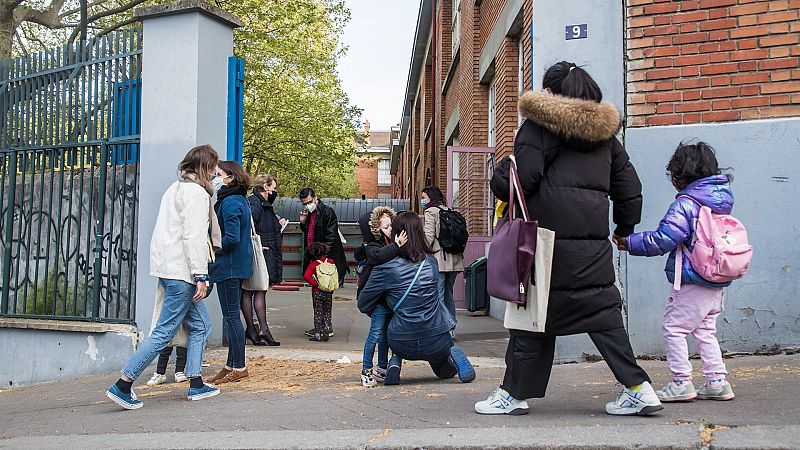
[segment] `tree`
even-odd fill
[[[337,76],[336,63],[346,50],[338,41],[350,16],[342,0],[240,0],[222,5],[242,18],[243,26],[235,35],[235,51],[246,59],[245,129],[244,167],[252,173],[270,172],[279,178],[284,194],[291,195],[304,186],[312,186],[322,196],[351,197],[357,188],[354,175],[356,143],[359,139],[358,129],[361,111],[350,104]]]
[[[343,0],[216,0],[216,4],[241,18],[244,26],[235,31],[235,53],[246,60],[244,139],[244,164],[251,173],[269,172],[277,176],[286,195],[294,195],[302,186],[312,186],[321,196],[350,197],[357,189],[354,172],[356,146],[364,140],[359,133],[361,110],[351,105],[338,77],[336,64],[347,49],[339,41],[350,14]],[[80,37],[82,27],[89,37],[104,34],[132,23],[133,7],[162,3],[169,0],[0,0],[0,60],[12,55],[52,47]],[[87,8],[86,19],[81,21],[81,2]]]
[[[151,0],[0,0],[0,60],[10,58],[14,53],[15,46],[18,53],[40,50],[62,44],[67,40],[72,41],[81,36],[83,30],[84,36],[105,34],[132,22],[131,17],[134,8],[147,2],[159,3]]]

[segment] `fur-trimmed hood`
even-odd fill
[[[597,102],[557,95],[544,91],[528,91],[520,97],[519,108],[521,115],[566,140],[577,140],[587,142],[598,142],[610,140],[621,127],[621,121],[620,114],[614,105],[609,102]]]
[[[371,211],[369,223],[371,231],[373,235],[376,240],[380,240],[381,235],[380,228],[380,220],[382,216],[387,215],[393,220],[394,220],[396,216],[396,212],[393,208],[386,206],[377,206]]]

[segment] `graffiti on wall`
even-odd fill
[[[11,256],[8,267],[4,267],[5,258],[0,258],[0,274],[9,271],[9,284],[1,288],[9,290],[8,313],[53,316],[77,316],[92,317],[92,304],[99,297],[99,318],[132,320],[134,312],[136,260],[136,211],[138,196],[136,167],[117,166],[100,175],[95,171],[65,171],[54,176],[17,179],[15,199],[3,198],[0,220],[0,234],[3,238],[1,250],[5,252],[10,245]],[[104,202],[104,215],[99,219],[100,201]],[[101,175],[106,177],[104,193],[100,181]],[[1,191],[8,192],[8,180]],[[8,208],[14,209],[9,222]],[[12,239],[5,242],[9,232]]]

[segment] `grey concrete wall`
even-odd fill
[[[136,321],[140,328],[147,333],[151,323],[157,279],[149,275],[149,241],[157,216],[160,199],[166,189],[176,178],[177,166],[189,149],[200,144],[210,144],[216,148],[222,160],[226,158],[227,122],[227,73],[228,57],[233,54],[233,34],[230,26],[200,13],[193,12],[184,14],[144,19],[143,76],[142,106],[141,163],[143,168],[140,181],[139,250],[139,273],[137,279],[137,296]],[[217,344],[222,342],[222,318],[216,294],[212,294],[205,302],[213,325],[209,344]]]
[[[573,62],[587,70],[598,83],[604,94],[604,99],[613,102],[621,111],[624,105],[623,24],[623,2],[610,2],[606,0],[572,0],[568,1],[534,1],[533,16],[533,24],[534,46],[533,50],[534,90],[541,89],[541,80],[547,68],[560,61],[564,60]],[[565,26],[577,24],[588,24],[588,35],[587,39],[565,40]],[[523,30],[522,35],[529,39],[530,30]],[[530,85],[530,80],[526,80],[526,87]]]
[[[5,328],[0,329],[0,386],[5,388],[74,378],[90,374],[112,372],[121,369],[134,350],[137,335],[130,326],[128,331],[97,333]]]
[[[721,167],[733,167],[735,180],[732,185],[735,197],[734,216],[743,221],[748,230],[748,237],[754,248],[754,256],[749,274],[726,290],[724,312],[717,322],[722,349],[729,351],[754,351],[775,346],[800,346],[800,303],[797,299],[800,286],[800,206],[798,183],[800,175],[800,118],[792,119],[666,127],[634,128],[626,130],[626,147],[644,184],[644,209],[642,223],[636,230],[647,230],[656,228],[676,192],[665,175],[665,166],[680,141],[692,139],[702,140],[715,147]],[[660,354],[664,352],[660,329],[661,317],[670,288],[662,271],[666,257],[646,258],[628,256],[627,293],[629,312],[629,328],[637,353]]]

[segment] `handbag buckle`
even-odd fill
[[[520,283],[519,288],[520,295],[525,293],[525,288],[523,283]]]

